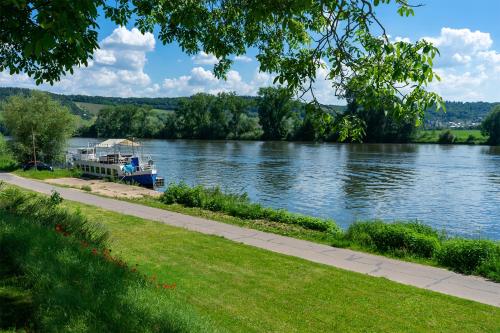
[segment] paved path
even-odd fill
[[[113,199],[104,198],[73,189],[59,187],[5,173],[0,173],[0,180],[41,193],[50,194],[52,190],[57,190],[65,199],[97,206],[107,210],[152,220],[206,234],[222,236],[228,239],[275,252],[302,258],[307,260],[373,276],[386,278],[393,281],[500,307],[500,283],[496,283],[477,277],[462,275],[443,269],[395,260],[379,256],[337,248],[296,239],[199,218]]]

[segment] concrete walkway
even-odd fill
[[[59,187],[5,173],[0,173],[0,180],[41,193],[50,194],[52,190],[57,190],[65,199],[100,207],[107,210],[152,220],[206,234],[222,236],[231,240],[275,252],[302,258],[307,260],[377,277],[383,277],[397,282],[500,307],[500,284],[489,281],[482,278],[462,275],[443,269],[400,261],[378,256],[345,249],[341,249],[278,235],[240,227],[159,209],[112,199],[104,198],[73,189]]]

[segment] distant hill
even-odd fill
[[[445,103],[446,107],[446,112],[440,111],[433,109],[427,110],[424,121],[426,127],[431,128],[467,127],[475,127],[479,125],[489,112],[491,108],[500,103],[476,102],[452,102],[448,101]]]
[[[110,105],[121,105],[125,104],[142,105],[148,105],[155,109],[169,111],[175,111],[180,107],[181,101],[190,97],[157,97],[153,98],[141,97],[129,97],[125,98],[117,97],[90,96],[82,95],[64,95],[51,93],[52,96],[68,107],[73,114],[77,115],[86,120],[90,119],[97,114],[100,109]],[[488,113],[492,107],[499,103],[475,102],[458,102],[446,101],[446,112],[440,111],[436,112],[435,109],[431,109],[426,112],[424,123],[426,128],[468,127],[476,127],[484,118]],[[22,88],[4,88],[0,87],[0,101],[12,95],[21,94],[25,95],[31,90]],[[345,106],[333,105],[325,106],[332,111],[341,112],[345,111]],[[257,97],[247,96],[241,96],[242,99],[255,100]],[[255,114],[257,108],[251,107],[250,113]]]
[[[76,105],[74,102],[65,95],[61,95],[57,94],[49,93],[53,98],[60,101],[62,105],[68,107],[71,113],[79,116],[83,119],[88,120],[92,118],[92,115],[86,113],[85,110]],[[13,95],[28,95],[31,90],[32,89],[20,88],[4,87],[0,87],[0,101],[2,101]]]

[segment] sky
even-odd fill
[[[233,91],[241,95],[255,95],[259,87],[272,85],[272,75],[260,72],[254,50],[248,50],[246,55],[234,58],[234,64],[225,80],[216,79],[211,71],[216,57],[202,52],[194,56],[185,55],[176,44],[164,45],[151,34],[142,34],[131,26],[119,27],[100,17],[99,41],[100,47],[94,54],[94,58],[88,68],[78,68],[73,75],[66,76],[53,86],[46,84],[38,86],[25,74],[11,76],[6,72],[0,72],[0,86],[9,86],[35,88],[56,93],[129,97],[167,97],[188,96],[198,92],[217,93],[223,91]],[[440,49],[441,55],[435,63],[435,69],[442,79],[429,85],[428,89],[437,92],[446,100],[500,102],[500,26],[498,16],[500,9],[500,0],[411,0],[416,4],[424,5],[415,9],[415,16],[402,18],[396,14],[394,6],[378,6],[377,13],[392,39],[400,38],[414,41],[424,38],[432,42]],[[324,80],[324,71],[319,71],[314,91],[320,102],[327,104],[343,104],[334,95],[330,82]]]

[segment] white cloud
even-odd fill
[[[208,54],[203,51],[200,51],[199,53],[191,58],[194,64],[201,65],[213,65],[218,63],[218,59],[212,54]]]
[[[196,93],[203,92],[212,94],[216,94],[220,92],[229,92],[234,91],[238,94],[245,95],[254,95],[259,87],[257,80],[262,81],[262,76],[256,76],[255,79],[248,83],[243,80],[239,72],[234,70],[230,70],[227,75],[226,80],[216,78],[212,72],[201,67],[193,67],[189,75],[185,75],[175,78],[168,78],[163,81],[164,95],[169,96],[189,96]]]
[[[100,44],[101,48],[112,48],[116,47],[119,49],[127,48],[128,49],[136,49],[147,52],[153,50],[155,46],[155,41],[154,36],[150,33],[143,34],[136,28],[129,30],[125,27],[122,26],[115,29],[111,35],[102,40]]]
[[[143,96],[159,91],[159,85],[152,84],[150,77],[144,71],[144,67],[147,61],[146,53],[154,50],[155,40],[151,33],[142,34],[136,29],[129,30],[124,27],[118,27],[112,33],[100,42],[100,49],[96,50],[88,67],[75,68],[73,75],[66,75],[52,86],[45,84],[38,86],[25,74],[10,76],[7,72],[0,73],[0,85],[18,86],[48,90],[56,93],[119,96]]]
[[[452,59],[458,63],[462,64],[466,64],[470,62],[471,60],[471,56],[467,55],[462,55],[458,53],[455,53],[452,57]]]
[[[497,89],[500,84],[500,78],[498,74],[500,70],[500,53],[493,49],[493,41],[489,33],[467,29],[454,29],[445,27],[441,29],[440,36],[422,38],[429,41],[439,48],[441,55],[435,62],[435,69],[442,79],[442,82],[434,82],[428,87],[432,90],[438,92],[445,100],[468,101],[488,101],[495,102],[500,100]]]
[[[461,50],[473,53],[483,50],[487,50],[492,46],[493,42],[489,33],[478,31],[472,31],[469,29],[456,29],[444,27],[438,37],[424,37],[423,39],[431,42],[439,48],[455,50],[453,51],[458,52]]]
[[[248,63],[253,61],[253,59],[252,58],[245,55],[241,55],[239,56],[235,56],[233,60],[236,61]]]

